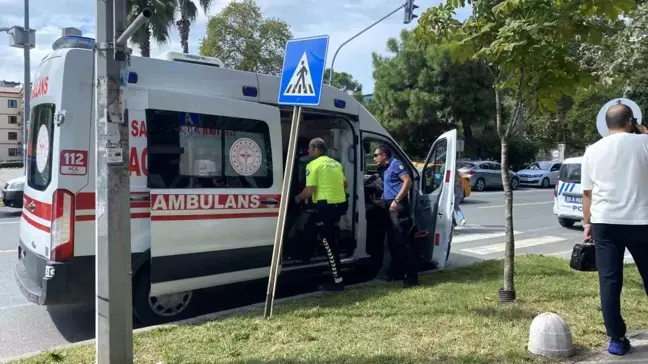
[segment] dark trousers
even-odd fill
[[[387,242],[391,258],[391,265],[388,272],[388,276],[395,279],[400,279],[405,278],[406,281],[413,282],[418,282],[418,262],[412,233],[413,221],[409,209],[409,204],[407,200],[402,200],[395,212],[390,211],[391,199],[384,202],[387,210],[387,221],[386,225],[387,231]]]
[[[330,204],[322,202],[317,202],[314,211],[310,216],[308,225],[310,225],[313,233],[320,236],[326,252],[327,258],[335,283],[342,283],[341,266],[338,243],[339,218],[346,213],[348,207],[348,203]]]
[[[592,237],[594,241],[597,268],[599,277],[600,295],[603,317],[607,335],[612,338],[620,338],[626,336],[626,325],[621,315],[621,308],[620,299],[623,282],[623,262],[626,247],[631,254],[642,278],[645,289],[648,295],[648,225],[628,225],[592,224]]]

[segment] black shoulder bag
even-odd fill
[[[574,244],[570,263],[570,267],[576,270],[581,271],[596,271],[595,246],[590,240],[586,240],[582,243]]]

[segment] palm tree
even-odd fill
[[[169,30],[174,22],[176,6],[176,0],[131,0],[131,3],[128,16],[128,23],[130,23],[141,13],[144,8],[148,8],[154,13],[147,24],[139,29],[131,38],[131,42],[139,46],[142,57],[150,57],[151,37],[158,43],[166,43],[169,38]]]
[[[183,53],[188,53],[189,48],[188,43],[191,21],[195,20],[197,15],[197,8],[193,0],[177,0],[177,8],[180,13],[180,20],[176,21],[176,26],[180,34],[181,41],[181,45],[183,49]],[[199,0],[199,4],[206,14],[213,0]]]

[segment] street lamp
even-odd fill
[[[419,7],[414,4],[414,0],[406,0],[406,2],[401,5],[397,8],[391,12],[362,30],[349,39],[344,42],[339,46],[334,54],[331,65],[330,70],[328,85],[331,86],[332,84],[334,70],[334,66],[337,55],[342,47],[376,25],[378,24],[403,8],[405,9],[404,24],[409,24],[417,15],[413,14],[413,11]]]
[[[0,32],[7,32],[10,36],[10,47],[23,48],[24,52],[24,81],[23,90],[24,94],[23,129],[23,164],[26,168],[27,162],[26,157],[27,143],[27,125],[30,118],[30,96],[31,92],[30,67],[30,50],[35,47],[35,30],[29,28],[29,0],[24,0],[24,27],[16,26],[8,28],[0,28]]]

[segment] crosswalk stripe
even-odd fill
[[[568,240],[564,237],[548,236],[542,236],[538,237],[520,240],[515,242],[515,248],[518,249],[541,245],[553,243]],[[474,254],[483,255],[491,254],[505,251],[505,243],[498,244],[494,244],[473,248],[462,249],[461,251]]]
[[[474,241],[480,240],[484,240],[501,237],[503,237],[507,234],[504,232],[496,232],[494,233],[490,233],[458,235],[453,236],[452,244],[469,242]],[[514,235],[520,234],[522,233],[518,231],[514,231]],[[460,230],[463,232],[469,232],[469,230]]]

